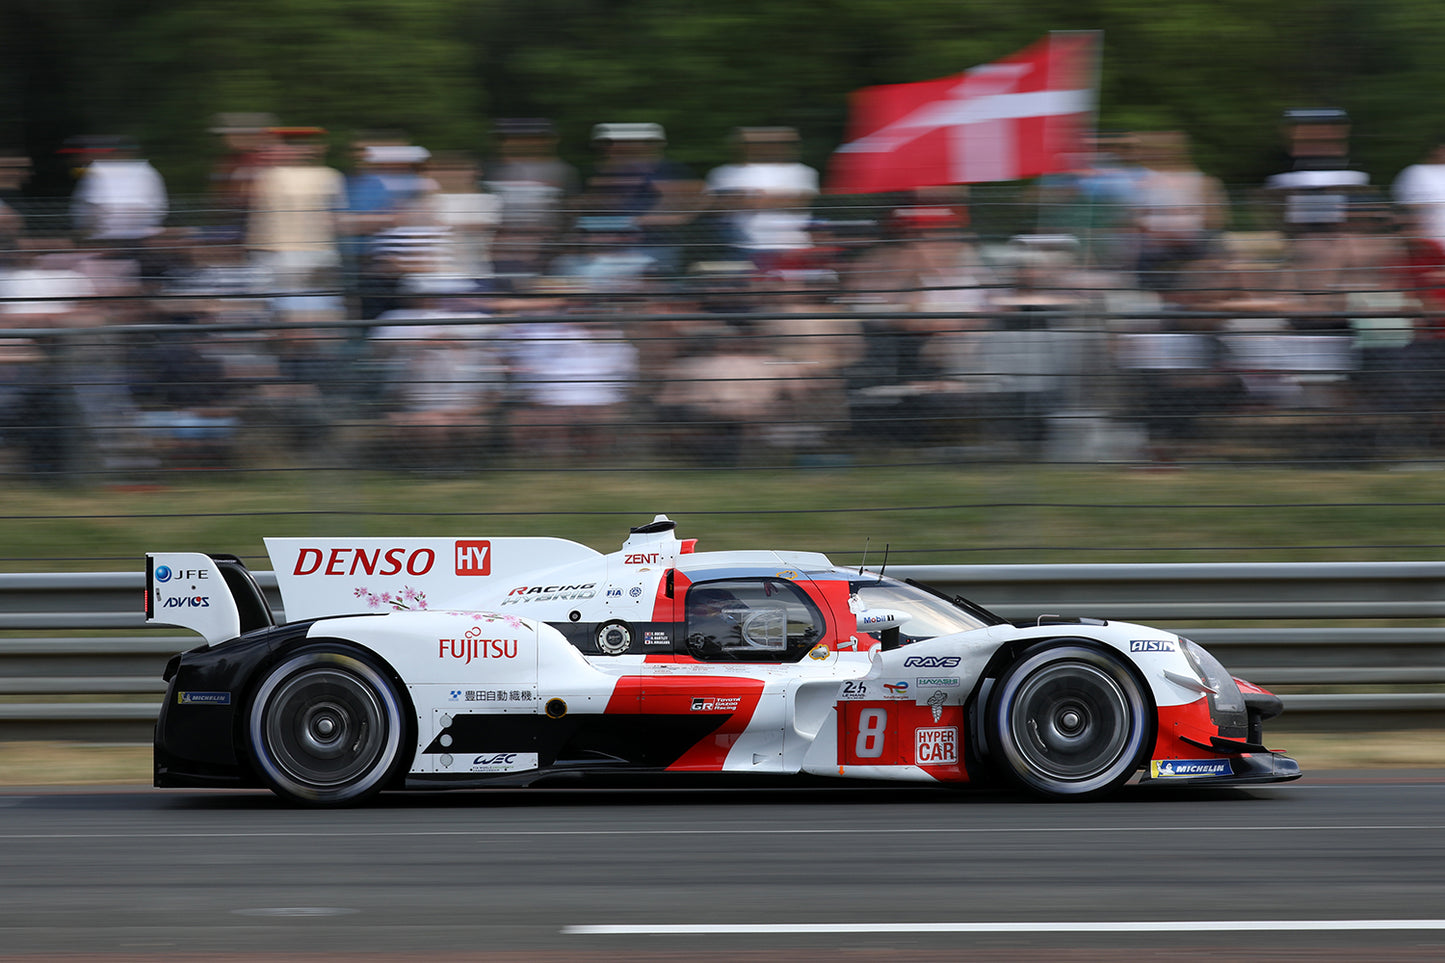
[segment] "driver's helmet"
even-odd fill
[[[730,592],[717,588],[700,588],[692,591],[688,597],[689,610],[699,615],[720,614],[729,609],[735,608],[741,605],[740,600]]]

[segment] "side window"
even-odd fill
[[[796,585],[785,578],[727,580],[695,584],[690,587],[686,599],[686,639],[690,654],[701,660],[782,662],[798,660],[823,636],[825,625],[821,612]]]

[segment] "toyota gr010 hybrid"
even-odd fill
[[[1231,675],[1205,649],[1173,633],[1130,623],[1049,617],[1016,625],[973,603],[874,572],[841,568],[817,553],[769,551],[700,552],[660,515],[608,555],[556,538],[267,538],[286,621],[278,624],[253,575],[234,556],[160,552],[147,555],[147,622],[190,628],[206,643],[169,660],[168,690],[155,735],[154,779],[156,786],[266,787],[289,801],[315,805],[354,804],[382,790],[528,784],[555,774],[618,771],[808,775],[958,785],[1002,782],[1054,800],[1105,796],[1139,773],[1150,783],[1227,785],[1292,780],[1298,764],[1262,745],[1262,722],[1281,711],[1279,698]]]

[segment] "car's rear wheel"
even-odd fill
[[[1063,642],[1031,647],[1006,669],[992,689],[985,710],[984,731],[992,762],[1014,783],[1038,795],[1054,799],[1087,799],[1107,794],[1128,780],[1145,760],[1153,729],[1152,703],[1130,668],[1110,652],[1088,645]]]
[[[407,760],[403,748],[407,728],[404,704],[388,674],[368,656],[350,647],[322,645],[291,652],[266,674],[251,701],[247,722],[248,743],[258,772],[265,784],[283,798],[308,805],[341,805],[357,803],[379,792]]]

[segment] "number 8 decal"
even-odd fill
[[[882,755],[884,747],[884,732],[887,720],[887,710],[870,707],[859,714],[858,733],[853,754],[858,758],[877,758]]]

